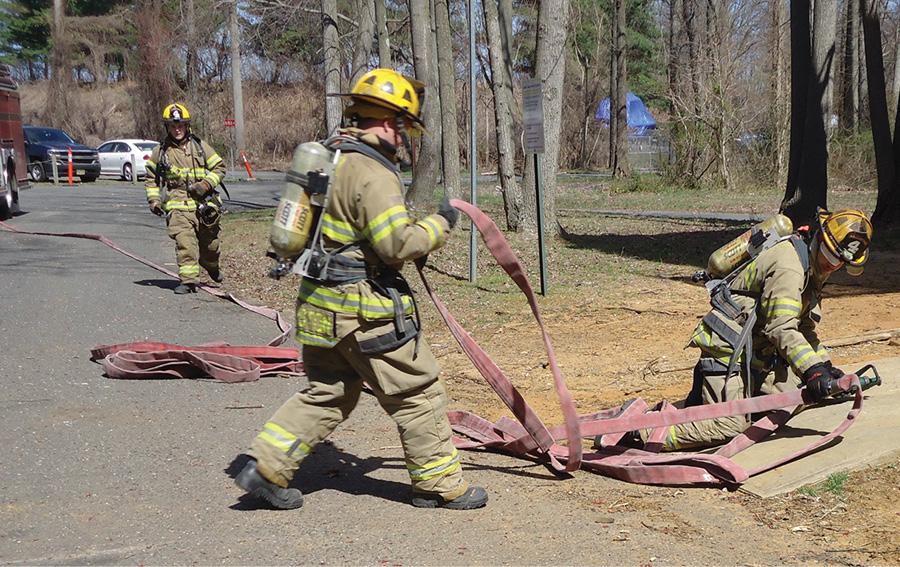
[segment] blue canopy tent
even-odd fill
[[[629,135],[645,135],[648,130],[655,129],[657,124],[645,106],[641,99],[629,91],[627,94],[627,124],[629,128]],[[610,99],[608,98],[602,101],[596,111],[594,119],[609,128],[610,116]]]

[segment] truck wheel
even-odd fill
[[[44,182],[47,178],[43,167],[41,163],[36,161],[31,164],[29,168],[29,172],[31,177],[33,181],[38,182]]]
[[[131,182],[133,178],[133,169],[131,163],[124,163],[122,171],[122,176],[126,181]]]
[[[14,165],[7,170],[11,172],[8,176],[8,190],[4,196],[0,198],[0,220],[7,220],[20,211],[18,197],[17,183]]]

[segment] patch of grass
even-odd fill
[[[840,471],[829,475],[824,482],[811,486],[809,485],[798,488],[796,492],[809,496],[815,496],[822,492],[826,492],[839,497],[845,495],[847,491],[846,484],[850,477],[850,473],[846,471]]]
[[[849,472],[843,471],[839,472],[833,473],[827,477],[823,487],[825,491],[829,492],[837,496],[843,496],[846,492],[846,483],[850,476]]]

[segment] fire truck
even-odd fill
[[[0,63],[0,220],[6,220],[19,210],[19,191],[29,187],[27,173],[27,162],[25,156],[23,126],[21,116],[20,99],[17,85],[11,77],[10,67]]]

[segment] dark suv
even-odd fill
[[[24,126],[23,130],[25,135],[25,147],[30,175],[34,182],[43,182],[53,177],[52,162],[55,154],[57,165],[57,172],[60,179],[66,179],[68,175],[68,150],[72,149],[73,175],[78,177],[84,182],[93,182],[99,177],[101,168],[97,149],[77,143],[67,134],[63,130],[47,127]]]

